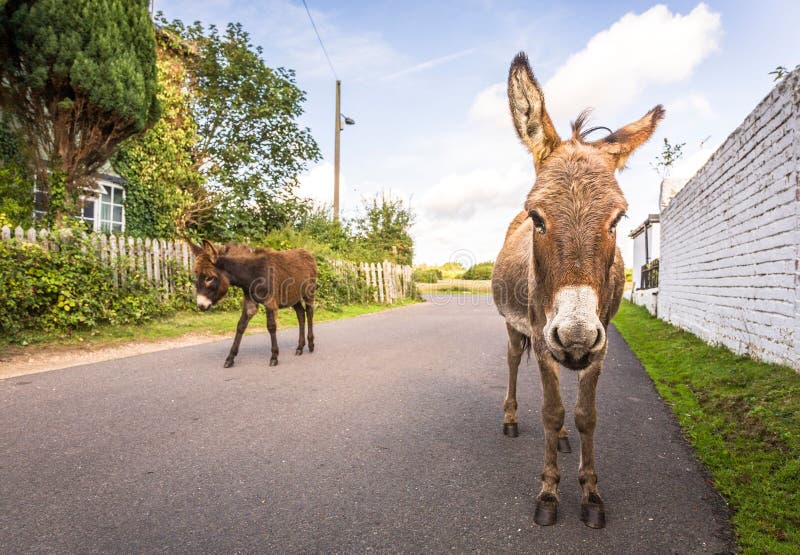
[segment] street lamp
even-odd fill
[[[341,80],[336,80],[336,93],[335,112],[336,116],[335,127],[335,147],[334,170],[334,188],[333,217],[335,222],[339,222],[339,187],[340,153],[340,135],[341,131],[345,125],[354,125],[355,121],[341,113],[340,107],[341,99]]]

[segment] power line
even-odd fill
[[[304,6],[307,13],[312,26],[318,39],[319,43],[326,58],[333,74],[338,81],[338,76],[336,72],[326,49],[317,28],[309,10],[306,0],[302,0]]]

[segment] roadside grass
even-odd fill
[[[417,283],[418,290],[422,294],[491,294],[491,280],[485,280],[443,279],[435,283]]]
[[[189,334],[217,335],[233,337],[241,312],[237,310],[226,310],[219,308],[214,308],[204,313],[193,310],[180,311],[170,316],[158,318],[139,324],[101,326],[93,330],[83,330],[66,333],[29,332],[25,337],[26,347],[20,346],[18,340],[13,344],[4,339],[0,339],[0,352],[17,352],[34,350],[38,348],[73,348],[78,347],[90,349],[134,342],[149,342],[180,337]],[[407,300],[390,305],[366,304],[343,305],[337,310],[318,308],[315,312],[314,319],[315,323],[342,319],[377,312],[391,308],[412,304],[417,301]],[[278,313],[278,329],[297,327],[297,319],[293,309],[280,309]],[[266,317],[264,309],[260,308],[259,312],[252,319],[246,333],[266,333]]]
[[[734,510],[732,520],[743,553],[800,554],[800,374],[784,366],[763,363],[735,354],[723,347],[710,346],[697,337],[653,317],[642,307],[623,301],[614,323],[649,374],[663,398],[670,404],[695,452],[713,476],[713,484]]]

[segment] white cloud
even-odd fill
[[[471,106],[469,114],[472,121],[504,129],[513,129],[508,104],[506,89],[506,83],[497,83],[485,89],[478,94]]]
[[[695,93],[679,97],[667,103],[666,108],[669,114],[695,114],[705,118],[710,118],[716,115],[708,98],[701,94]]]
[[[650,85],[672,83],[687,79],[700,62],[717,49],[721,34],[720,16],[701,3],[687,15],[673,14],[665,5],[657,5],[641,14],[628,13],[610,27],[591,38],[584,49],[570,57],[544,86],[550,112],[556,121],[576,116],[583,108],[594,106],[601,108],[606,115],[614,115],[631,104]]]
[[[466,173],[448,174],[432,187],[421,200],[420,207],[437,220],[446,219],[467,219],[485,210],[500,207],[521,206],[533,180],[532,169],[519,163],[503,169],[479,168]]]
[[[670,173],[671,177],[681,177],[690,178],[701,168],[716,150],[716,147],[703,147],[686,157],[678,161],[673,167]]]
[[[543,86],[549,114],[558,128],[562,127],[587,107],[597,107],[606,118],[615,116],[633,104],[649,86],[678,82],[687,79],[701,62],[717,49],[721,34],[720,16],[701,3],[686,15],[672,14],[666,6],[658,5],[641,14],[626,14],[609,28],[593,36],[582,50],[572,55]],[[470,113],[473,118],[484,121],[507,122],[509,117],[504,83],[497,83],[480,92],[474,102]],[[676,102],[678,108],[690,108],[704,115],[712,115],[710,104],[702,95],[692,95]]]
[[[310,198],[320,204],[332,205],[333,201],[333,176],[334,178],[333,164],[326,162],[321,162],[308,170],[307,172],[299,176],[299,192],[300,196]],[[340,199],[342,195],[342,189],[346,189],[346,181],[343,175],[340,174]]]

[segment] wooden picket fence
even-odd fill
[[[195,258],[186,241],[128,237],[123,235],[93,233],[87,236],[100,259],[113,268],[114,286],[124,285],[130,279],[144,280],[167,296],[187,292],[193,285],[186,278],[192,270]],[[414,295],[414,287],[411,266],[398,265],[390,262],[357,264],[349,261],[331,260],[334,271],[348,279],[361,281],[357,285],[366,285],[371,292],[374,302],[391,304]],[[0,240],[15,240],[38,244],[47,249],[56,249],[58,242],[48,230],[23,229],[19,226],[13,230],[4,225],[0,231]]]

